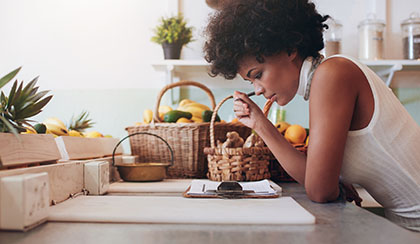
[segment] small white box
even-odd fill
[[[48,173],[44,172],[42,173],[26,174],[4,177],[0,178],[0,229],[17,230],[21,230],[25,231],[38,225],[46,221],[49,213],[49,184]]]
[[[122,158],[122,165],[131,164],[135,164],[138,160],[139,156],[137,155],[123,155]]]
[[[106,161],[95,161],[93,162],[89,162],[84,165],[84,187],[88,190],[90,195],[101,195],[106,193],[109,187],[109,163]]]

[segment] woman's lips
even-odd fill
[[[273,102],[277,101],[277,97],[274,93],[274,95],[270,97],[270,101]]]

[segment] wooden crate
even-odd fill
[[[10,133],[0,133],[0,168],[4,169],[6,168],[36,165],[50,163],[54,163],[61,158],[59,150],[55,142],[53,135],[49,134],[23,134],[16,136]]]
[[[61,155],[61,160],[74,160],[85,159],[100,158],[104,157],[111,156],[115,146],[116,146],[119,141],[117,138],[105,138],[107,137],[99,138],[87,138],[79,137],[63,136],[55,138],[55,139]],[[119,146],[116,151],[116,155],[122,154],[122,146]]]

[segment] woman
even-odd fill
[[[327,27],[324,23],[328,17],[318,14],[313,3],[303,0],[242,0],[229,3],[211,17],[206,32],[208,39],[204,48],[206,60],[211,64],[211,76],[222,75],[227,79],[232,79],[238,74],[253,85],[256,93],[281,105],[288,104],[297,93],[309,101],[310,128],[311,132],[307,155],[303,155],[291,146],[264,115],[258,106],[243,93],[235,92],[234,111],[240,122],[256,131],[273,153],[283,168],[296,180],[305,187],[308,197],[313,201],[323,203],[337,200],[343,192],[343,185],[360,184],[384,207],[386,216],[397,224],[413,230],[420,230],[420,128],[392,92],[377,75],[366,66],[351,58],[343,56],[334,56],[324,60],[319,52],[323,47],[322,31]],[[352,196],[355,201],[360,202],[359,196]]]

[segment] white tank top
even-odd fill
[[[349,131],[345,147],[344,156],[341,172],[341,179],[346,183],[358,184],[366,189],[372,197],[384,207],[386,217],[396,223],[409,229],[420,231],[420,127],[409,114],[394,94],[376,74],[365,65],[347,56],[337,55],[331,57],[340,57],[348,59],[357,65],[367,78],[374,98],[374,111],[370,122],[367,127],[354,131]]]

